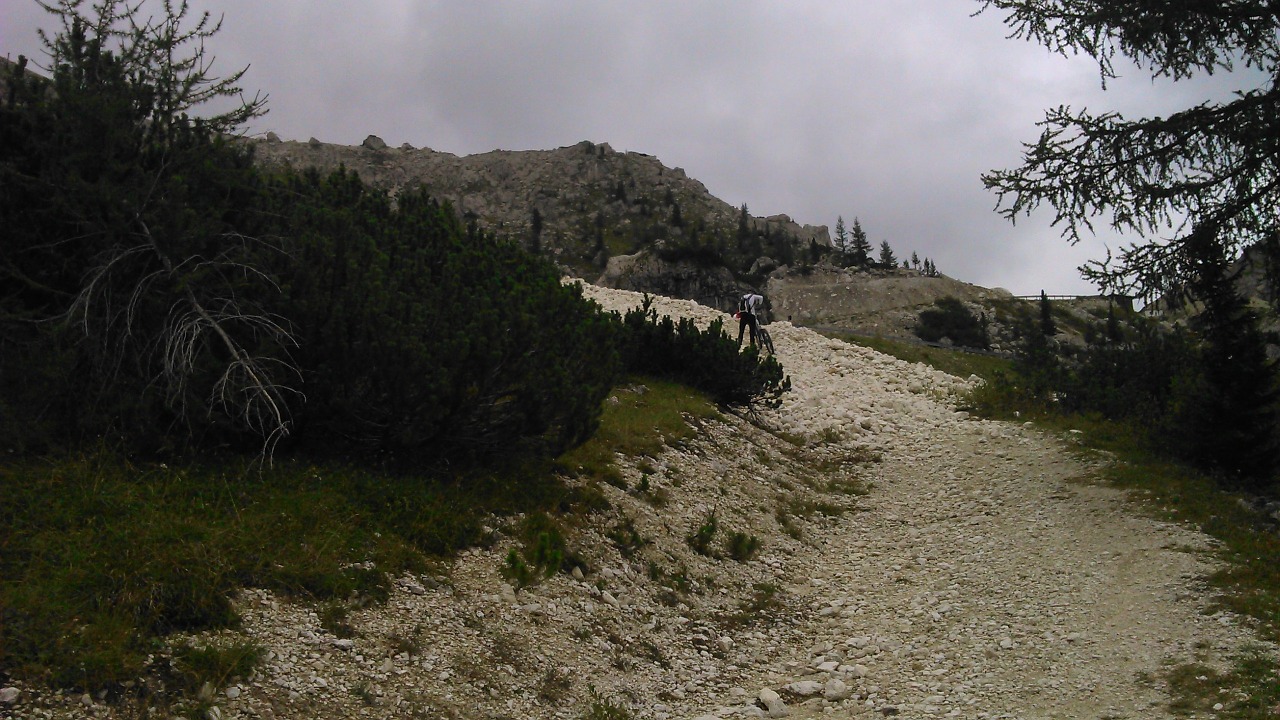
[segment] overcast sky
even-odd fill
[[[834,226],[838,216],[859,219],[874,244],[887,239],[899,257],[931,257],[940,271],[961,280],[1024,294],[1092,293],[1075,268],[1123,242],[1108,234],[1073,248],[1060,238],[1047,212],[1011,224],[994,213],[995,195],[982,188],[981,173],[1019,164],[1022,142],[1034,140],[1045,109],[1059,104],[1159,116],[1224,94],[1221,81],[1154,85],[1137,70],[1102,91],[1096,64],[1087,57],[1063,58],[1026,42],[1007,39],[1001,16],[992,10],[973,18],[978,0],[608,0],[324,0],[193,0],[192,6],[224,15],[224,26],[208,47],[222,76],[249,65],[244,87],[269,94],[269,112],[249,129],[290,139],[358,144],[368,135],[462,155],[495,150],[549,149],[588,140],[649,154],[703,182],[712,194],[755,215],[786,213],[801,223]],[[56,27],[33,0],[0,0],[0,53],[44,61],[35,29]]]

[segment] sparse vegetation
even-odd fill
[[[761,543],[760,539],[754,535],[749,535],[739,531],[731,531],[727,537],[726,546],[729,557],[737,562],[746,562],[752,559],[758,554]]]
[[[573,687],[572,676],[568,673],[558,668],[553,667],[546,670],[538,686],[538,697],[545,702],[558,703],[568,697]]]
[[[542,579],[550,577],[557,572],[576,566],[585,568],[585,562],[568,550],[560,523],[545,512],[538,511],[528,514],[520,523],[517,533],[522,543],[522,550],[509,549],[502,570],[503,575],[514,582],[518,590]]]
[[[639,534],[634,525],[634,521],[629,518],[625,518],[611,528],[607,535],[623,557],[629,559],[635,556],[639,551],[652,542]]]
[[[711,546],[713,540],[719,529],[719,521],[714,509],[695,530],[685,539],[690,547],[696,552],[703,555],[715,556]]]
[[[580,716],[582,720],[630,720],[634,717],[631,711],[623,704],[603,696],[592,686],[589,690],[589,697],[590,701],[584,713]]]
[[[920,362],[957,377],[967,378],[973,375],[989,380],[999,372],[1010,367],[1007,358],[932,347],[883,337],[868,337],[833,331],[827,331],[824,335],[875,350],[908,362]]]
[[[351,638],[356,636],[356,631],[349,623],[349,610],[343,602],[335,600],[330,600],[322,605],[318,614],[321,627],[338,638]]]
[[[193,695],[205,688],[215,691],[225,686],[234,678],[247,678],[259,664],[263,655],[261,647],[254,643],[246,640],[227,643],[198,646],[186,641],[173,648],[170,679],[187,693]]]
[[[786,606],[781,589],[775,583],[757,583],[753,585],[751,595],[740,603],[737,610],[720,618],[721,625],[727,628],[739,628],[767,624],[778,614],[785,610]]]

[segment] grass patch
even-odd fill
[[[1249,509],[1232,494],[1221,491],[1212,479],[1183,466],[1146,457],[1133,450],[1120,454],[1124,461],[1107,468],[1106,478],[1119,486],[1130,489],[1156,514],[1166,519],[1190,523],[1221,542],[1219,553],[1227,565],[1209,577],[1210,584],[1221,592],[1214,600],[1215,606],[1256,619],[1266,640],[1280,642],[1280,533],[1254,511]]]
[[[606,402],[599,428],[591,440],[561,456],[556,465],[563,471],[576,476],[591,477],[626,488],[615,462],[616,455],[631,457],[657,457],[666,446],[690,439],[695,436],[696,428],[689,421],[709,420],[720,416],[714,404],[704,395],[679,384],[648,378],[633,378],[629,384],[618,387]]]
[[[908,362],[925,364],[957,377],[964,378],[974,375],[988,381],[1000,372],[1006,372],[1012,364],[1009,359],[996,356],[962,351],[956,349],[940,348],[882,337],[867,337],[834,331],[822,333],[827,337],[869,348]]]
[[[264,651],[257,645],[248,641],[238,641],[227,644],[198,647],[186,641],[172,650],[173,662],[171,668],[170,680],[189,694],[196,694],[204,688],[214,691],[225,686],[234,678],[247,678],[260,662]]]
[[[1225,673],[1200,663],[1190,663],[1177,666],[1169,670],[1166,675],[1172,697],[1169,709],[1181,715],[1212,712],[1218,717],[1246,720],[1265,720],[1280,715],[1280,668],[1274,659],[1257,649],[1250,649],[1237,658]],[[1220,703],[1221,710],[1213,710]]]
[[[287,596],[332,603],[331,629],[341,635],[340,602],[379,602],[391,593],[389,577],[426,569],[431,558],[490,541],[482,526],[485,515],[592,507],[588,494],[563,487],[546,464],[511,467],[447,479],[390,475],[333,464],[318,465],[281,459],[271,469],[227,459],[181,465],[139,464],[105,451],[82,455],[10,461],[0,465],[0,527],[7,529],[0,550],[0,672],[39,683],[96,691],[162,671],[153,639],[172,633],[235,628],[239,620],[230,598],[241,587],[262,587]]]
[[[589,690],[590,701],[584,712],[580,716],[581,720],[631,720],[634,716],[626,706],[603,696],[596,691],[593,686]]]

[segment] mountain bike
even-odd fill
[[[774,355],[775,353],[771,337],[766,328],[762,325],[758,325],[757,330],[759,341],[761,346],[767,349],[770,355]]]

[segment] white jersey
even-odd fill
[[[755,294],[745,294],[742,299],[744,309],[754,315],[759,316],[763,308],[764,299],[761,295]]]

